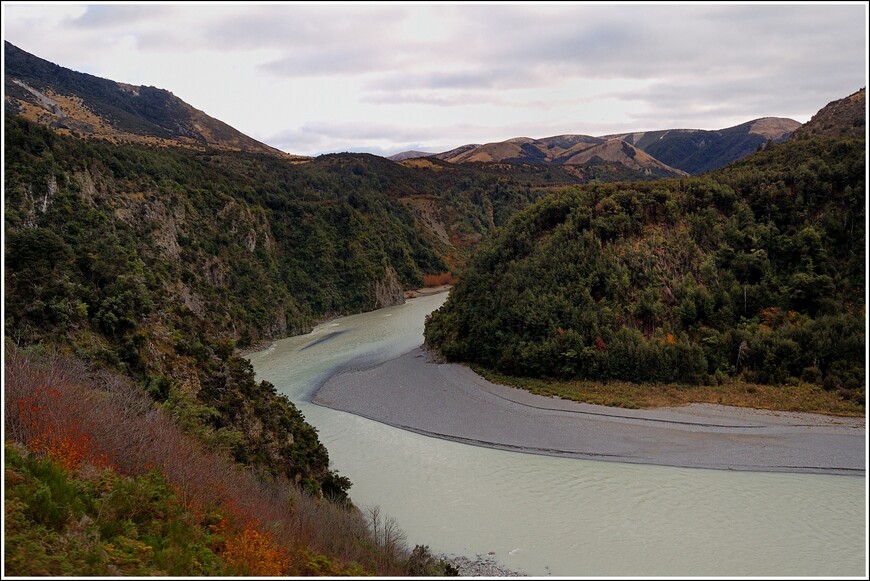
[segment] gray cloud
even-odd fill
[[[365,74],[389,65],[388,58],[382,52],[348,47],[327,47],[321,48],[301,49],[288,56],[259,65],[260,70],[281,76],[293,77],[298,76],[321,76]]]
[[[404,14],[403,10],[378,6],[359,6],[301,5],[289,6],[245,6],[245,12],[235,15],[231,18],[207,24],[201,35],[210,45],[225,48],[259,49],[265,47],[276,47],[282,49],[295,48],[301,46],[363,46],[382,37],[400,23]]]
[[[75,26],[85,28],[114,28],[120,26],[128,26],[141,21],[158,19],[169,16],[171,12],[171,7],[158,5],[100,5],[88,5],[85,12],[81,16],[71,19],[71,23]]]
[[[625,78],[650,79],[666,75],[681,75],[689,71],[706,72],[753,68],[771,60],[797,68],[820,52],[839,53],[841,60],[846,61],[863,52],[866,17],[861,6],[636,6],[579,6],[550,10],[498,10],[493,6],[477,7],[466,23],[467,36],[486,40],[478,43],[480,52],[491,62],[509,63],[517,69],[536,67],[563,74],[591,78]]]
[[[371,93],[360,98],[360,102],[384,105],[398,105],[407,104],[430,105],[441,107],[455,107],[496,103],[497,99],[491,96],[483,96],[479,94],[463,93],[456,95],[439,96],[429,93],[414,91],[402,91],[398,92],[384,91]]]
[[[843,97],[866,84],[866,8],[862,5],[702,5],[475,4],[426,6],[408,5],[224,5],[200,7],[181,5],[95,5],[73,19],[60,12],[4,6],[5,33],[10,41],[59,64],[127,81],[134,70],[136,80],[185,94],[184,80],[165,57],[174,52],[197,56],[207,79],[227,74],[226,59],[245,69],[246,88],[260,92],[259,78],[278,99],[303,94],[305,106],[281,110],[282,122],[296,130],[277,131],[272,142],[294,152],[335,150],[344,142],[387,149],[386,143],[479,142],[525,134],[533,136],[574,132],[596,134],[627,130],[678,127],[714,128],[766,115],[808,117],[831,100]],[[370,123],[349,127],[305,120],[328,118],[340,106],[343,118],[366,118]],[[274,130],[276,113],[250,112],[260,134]],[[449,128],[426,126],[426,106],[442,108],[436,118],[456,120]],[[196,107],[213,111],[208,98],[223,99],[222,90],[204,91],[200,80]],[[421,121],[398,128],[384,119],[414,119],[401,107],[416,105]],[[332,110],[320,109],[315,90],[339,84],[347,90],[320,100]],[[613,102],[612,112],[595,96],[622,85],[645,88],[605,95]],[[340,82],[307,83],[306,78],[331,76]],[[568,87],[581,87],[576,97],[566,92]]]
[[[514,88],[536,84],[543,80],[540,75],[530,70],[504,66],[490,67],[483,67],[478,65],[461,71],[435,71],[419,73],[415,72],[393,72],[369,84],[368,88],[385,91],[394,91],[408,89],[496,89]]]
[[[322,120],[305,123],[298,128],[285,130],[268,137],[264,141],[280,149],[293,153],[314,154],[341,151],[365,151],[382,155],[384,151],[390,155],[402,150],[440,147],[439,151],[450,149],[456,145],[447,146],[431,145],[435,143],[455,143],[458,136],[470,134],[480,134],[488,129],[467,124],[456,124],[448,126],[411,127],[387,123],[344,123]],[[381,146],[371,142],[383,142],[396,144],[392,146]]]

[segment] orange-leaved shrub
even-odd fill
[[[291,559],[291,554],[325,555],[337,570],[366,571],[384,575],[403,575],[407,547],[384,546],[375,539],[366,518],[359,512],[303,493],[295,483],[234,463],[224,451],[209,450],[185,432],[130,379],[111,372],[89,370],[82,362],[54,352],[40,357],[8,343],[5,350],[5,393],[7,404],[4,409],[7,440],[20,442],[35,452],[50,456],[72,471],[86,463],[110,467],[123,475],[138,476],[155,469],[162,474],[186,509],[197,515],[215,513],[232,516],[230,525],[222,529],[223,546],[216,548],[242,575],[291,575],[303,572],[309,559]]]
[[[444,285],[450,285],[454,284],[454,278],[451,272],[445,272],[440,274],[434,274],[424,275],[423,282],[424,287],[436,287]]]

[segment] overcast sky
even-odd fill
[[[3,38],[33,54],[63,66],[121,82],[165,88],[197,108],[262,141],[289,152],[308,155],[336,151],[366,151],[387,155],[409,149],[440,152],[463,144],[573,133],[600,135],[619,132],[676,128],[720,129],[765,116],[789,117],[804,123],[824,105],[866,86],[867,8],[864,2],[835,5],[767,5],[487,4],[232,5],[50,5],[3,3]]]

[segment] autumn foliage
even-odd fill
[[[451,272],[445,272],[440,274],[434,274],[424,275],[423,280],[424,287],[435,287],[454,284],[454,278]]]
[[[57,462],[66,470],[77,470],[85,459],[92,465],[103,467],[109,467],[108,454],[97,452],[91,444],[91,435],[82,432],[81,421],[76,417],[69,418],[59,417],[50,411],[69,407],[62,399],[69,396],[57,389],[40,386],[31,394],[18,398],[16,403],[21,421],[30,433],[30,447],[34,452],[45,455]]]
[[[288,549],[277,542],[273,533],[265,530],[254,520],[249,521],[241,530],[232,530],[225,519],[218,528],[224,537],[224,545],[223,556],[228,565],[240,574],[248,576],[285,576],[291,574],[292,560]]]
[[[193,522],[209,527],[216,539],[210,550],[224,561],[228,573],[255,576],[314,574],[364,574],[399,575],[405,572],[406,547],[379,543],[363,514],[309,495],[284,478],[259,475],[236,464],[221,451],[209,450],[183,431],[129,379],[107,372],[93,372],[80,362],[58,354],[35,356],[7,344],[5,366],[5,423],[7,440],[24,444],[33,454],[50,458],[67,471],[87,473],[86,465],[110,469],[123,477],[137,479],[153,472],[166,481],[168,492]]]

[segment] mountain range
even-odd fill
[[[584,165],[607,162],[620,164],[656,177],[670,177],[702,173],[723,167],[755,151],[769,141],[780,142],[788,138],[801,124],[791,119],[767,117],[750,121],[736,126],[718,130],[676,129],[606,135],[599,137],[584,135],[563,135],[538,139],[522,137],[486,144],[468,144],[442,153],[403,152],[390,157],[394,162],[415,157],[431,156],[453,163],[480,162],[541,163],[564,165]]]
[[[134,143],[220,149],[253,153],[267,153],[298,161],[310,159],[286,153],[254,139],[186,103],[167,90],[145,86],[135,86],[70,70],[42,59],[5,42],[6,73],[5,78],[6,105],[9,112],[52,127],[62,134],[72,134],[100,138],[115,143]],[[440,153],[408,151],[388,157],[393,161],[430,156],[455,164],[477,162],[564,165],[582,181],[590,179],[580,168],[599,166],[596,176],[606,169],[611,176],[632,180],[676,177],[705,172],[722,167],[756,150],[768,141],[780,142],[801,126],[792,119],[766,117],[721,130],[675,129],[607,135],[598,137],[583,135],[562,135],[537,139],[520,137],[494,143],[465,145]]]

